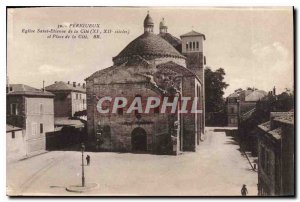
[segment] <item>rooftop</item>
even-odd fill
[[[181,45],[182,43],[180,39],[174,36],[169,33],[161,33],[157,35],[164,39],[168,42],[174,47],[177,49],[175,50],[181,51]]]
[[[259,125],[258,126],[258,127],[267,132],[270,130],[271,126],[271,122],[269,121],[263,123]]]
[[[167,68],[174,71],[179,73],[183,75],[184,76],[192,76],[196,77],[199,81],[200,82],[201,82],[197,76],[190,70],[171,61],[169,62],[168,62],[157,65],[157,68]]]
[[[27,85],[23,84],[9,84],[9,90],[7,94],[8,95],[21,95],[36,96],[49,97],[53,97],[55,96],[51,93],[43,90],[37,89]]]
[[[80,120],[72,119],[67,118],[69,117],[58,117],[54,119],[54,125],[57,127],[68,126],[77,128],[81,128],[84,127],[84,123]]]
[[[114,63],[115,62],[120,58],[129,58],[133,56],[138,55],[142,57],[149,56],[153,56],[158,58],[163,57],[172,57],[185,59],[185,57],[178,52],[172,45],[161,37],[155,34],[147,32],[145,32],[145,33],[141,35],[127,45],[117,56],[113,58]]]
[[[274,119],[274,121],[276,121],[287,124],[294,125],[294,112],[282,112],[280,116],[276,116]]]
[[[194,36],[203,36],[204,40],[206,39],[204,34],[197,32],[193,30],[192,31],[187,33],[180,36],[181,38],[185,37]]]
[[[69,84],[62,81],[58,81],[60,82],[57,82],[53,84],[46,87],[45,88],[46,90],[51,92],[64,91],[73,91],[85,93],[86,91],[86,89],[82,86],[75,85],[75,88],[73,84]]]
[[[254,90],[250,89],[252,90],[238,90],[228,96],[229,98],[234,97],[238,97],[243,101],[255,102],[260,100],[266,96],[267,96],[267,92],[266,92],[262,90]]]
[[[267,95],[267,92],[266,92],[262,90],[246,90],[245,93],[245,101],[256,101],[260,100]]]
[[[275,129],[271,131],[268,132],[274,137],[274,138],[278,140],[281,139],[282,135],[283,135],[282,130],[282,128],[280,127]]]
[[[6,124],[6,132],[8,132],[21,130],[23,129],[12,125]]]
[[[148,25],[153,26],[154,25],[154,21],[153,20],[149,14],[149,11],[145,19],[144,20],[144,26],[150,26]]]
[[[240,93],[239,92],[235,92],[233,93],[228,96],[229,98],[232,97],[239,97]]]

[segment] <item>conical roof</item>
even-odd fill
[[[151,25],[152,27],[154,25],[154,21],[153,20],[149,14],[149,12],[144,20],[144,27],[147,26]]]

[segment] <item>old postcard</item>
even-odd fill
[[[294,66],[293,7],[92,7],[7,7],[7,73],[6,96],[6,161],[7,195],[12,196],[242,196],[295,196],[294,89]]]

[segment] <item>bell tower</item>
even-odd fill
[[[189,69],[196,74],[202,83],[203,85],[204,81],[204,66],[206,62],[205,60],[205,56],[203,54],[203,42],[205,39],[205,35],[194,31],[192,31],[188,33],[180,36],[182,41],[182,53],[186,58],[186,65],[188,69]]]
[[[200,113],[196,115],[197,128],[197,141],[198,143],[201,138],[201,134],[199,134],[199,131],[204,134],[205,122],[205,87],[204,80],[205,82],[204,75],[204,65],[206,65],[205,57],[203,53],[203,42],[205,39],[205,35],[194,31],[190,32],[180,36],[182,41],[182,51],[181,49],[182,54],[186,57],[186,67],[194,73],[199,79],[201,83],[200,85],[195,86],[195,97],[196,97],[200,98],[199,103],[201,107],[202,105],[202,113]]]

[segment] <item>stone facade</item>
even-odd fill
[[[183,54],[179,52],[167,41],[159,36],[153,34],[153,22],[149,14],[144,21],[145,33],[132,42],[113,59],[115,65],[96,72],[86,79],[87,89],[87,126],[90,146],[100,151],[124,151],[129,152],[133,151],[144,152],[159,154],[177,154],[181,151],[195,151],[200,142],[202,136],[204,132],[203,103],[203,60],[190,54]],[[125,97],[130,103],[135,97],[140,97],[143,104],[147,103],[147,98],[152,97],[174,99],[184,97],[199,98],[197,104],[198,108],[203,110],[197,113],[179,113],[179,104],[175,113],[160,113],[161,105],[156,108],[150,110],[150,113],[139,113],[135,111],[131,113],[126,113],[129,107],[127,105],[118,111],[118,113],[99,113],[97,109],[98,100],[107,96],[114,98],[119,97]],[[111,109],[113,101],[105,104],[107,109]],[[194,66],[188,65],[186,61],[190,61],[194,59],[198,61],[193,62]],[[194,53],[198,56],[202,57],[203,53]]]

